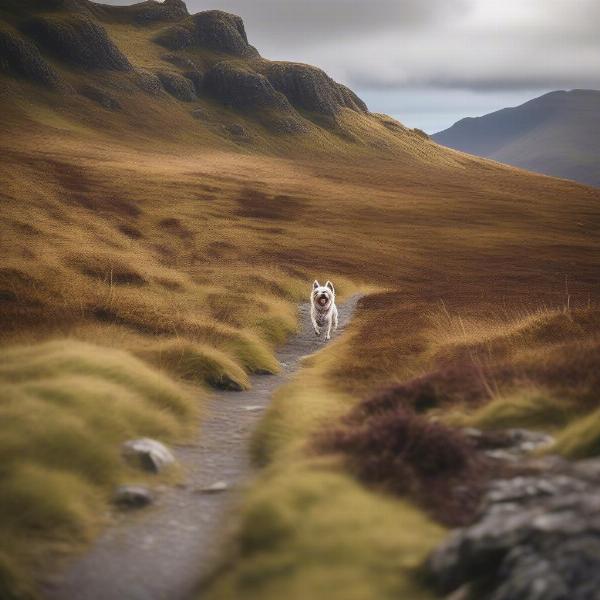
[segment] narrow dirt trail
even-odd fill
[[[256,376],[252,378],[252,389],[247,392],[215,392],[207,404],[205,416],[201,424],[197,444],[175,448],[175,453],[186,471],[185,486],[167,489],[159,498],[156,506],[124,517],[106,531],[84,555],[74,560],[56,580],[45,586],[43,596],[48,600],[179,600],[187,598],[218,555],[222,540],[229,530],[228,511],[239,487],[252,473],[248,450],[249,439],[269,402],[273,391],[290,377],[298,368],[301,357],[313,353],[324,344],[323,338],[317,338],[310,324],[308,303],[299,307],[301,331],[282,348],[278,356],[282,366],[281,374],[273,376]],[[339,307],[340,317],[338,336],[348,323],[359,298],[355,296]],[[208,494],[201,491],[218,482],[226,482],[227,490]]]

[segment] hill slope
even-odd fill
[[[148,139],[158,135],[166,143],[199,143],[227,149],[243,148],[280,153],[299,150],[399,152],[408,145],[436,148],[419,134],[384,115],[371,114],[363,101],[345,86],[337,83],[321,70],[305,64],[266,61],[249,42],[240,17],[213,9],[190,16],[182,0],[148,1],[129,6],[100,5],[87,0],[22,1],[11,0],[0,7],[0,73],[13,120],[32,119],[37,127],[47,124],[36,107],[43,106],[44,115],[60,113],[61,124],[83,124],[99,133]],[[14,103],[8,99],[16,95],[21,101]]]
[[[590,90],[572,90],[551,92],[513,108],[507,108],[476,118],[464,118],[451,127],[432,136],[439,143],[449,147],[541,173],[571,179],[600,187],[600,91]]]

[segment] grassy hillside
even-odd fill
[[[433,138],[440,143],[455,149],[490,158],[505,163],[549,175],[567,178],[591,185],[600,186],[599,146],[600,130],[597,123],[600,112],[600,90],[572,90],[552,92],[513,108],[508,108],[480,117],[463,119],[444,131],[435,134]]]
[[[562,405],[539,417],[539,426],[567,428],[558,445],[569,456],[597,452],[592,371],[598,347],[596,305],[600,286],[596,253],[600,228],[600,190],[538,176],[445,149],[387,117],[371,114],[351,92],[309,67],[266,61],[251,48],[237,19],[219,14],[209,17],[221,33],[213,39],[199,20],[153,3],[126,9],[99,7],[84,1],[42,3],[29,0],[2,4],[0,96],[0,200],[0,339],[3,362],[0,408],[15,426],[0,428],[0,451],[10,457],[10,468],[0,470],[2,507],[29,505],[31,519],[6,517],[7,545],[0,550],[3,587],[15,595],[57,546],[68,551],[97,533],[111,486],[125,476],[113,452],[124,438],[144,434],[175,442],[190,434],[205,386],[246,389],[251,374],[278,371],[274,351],[296,327],[295,304],[306,296],[313,278],[332,279],[342,295],[364,288],[384,290],[363,300],[345,343],[318,357],[306,380],[315,385],[282,390],[256,441],[256,452],[273,463],[265,476],[265,494],[252,492],[243,515],[270,514],[273,501],[284,513],[285,536],[270,541],[268,530],[248,533],[248,573],[273,594],[300,592],[306,575],[317,598],[342,578],[363,592],[382,563],[382,595],[419,588],[411,572],[443,530],[416,507],[369,492],[343,464],[308,456],[305,449],[314,432],[381,388],[427,376],[451,401],[434,403],[444,416],[483,423],[487,417],[478,411],[499,383],[493,406],[522,406],[528,423],[539,416],[526,408],[531,397],[560,395],[577,410],[557,421]],[[343,533],[358,510],[364,549],[350,552]],[[344,510],[333,516],[318,488],[334,490]],[[82,445],[82,462],[63,460],[73,442]],[[325,528],[332,544],[319,555],[314,545]],[[333,556],[340,570],[324,571],[318,561]],[[55,501],[36,492],[41,483],[58,492]],[[473,399],[453,396],[464,385],[476,388]],[[27,548],[4,557],[17,539],[28,540]],[[138,384],[155,378],[165,397]],[[285,524],[307,519],[306,535]],[[286,475],[290,460],[301,474],[296,481]],[[226,593],[240,583],[228,578],[219,584]],[[446,363],[456,378],[434,375]],[[119,364],[109,374],[99,367],[112,360]],[[287,583],[271,575],[295,571]],[[297,498],[315,498],[303,506]],[[425,530],[428,540],[415,543]]]

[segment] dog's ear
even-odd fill
[[[325,285],[325,287],[328,287],[334,294],[335,292],[334,287],[332,283],[328,280]]]
[[[313,284],[313,289],[315,289],[319,287],[320,285],[318,281],[316,279]]]

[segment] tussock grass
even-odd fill
[[[239,390],[247,390],[250,386],[248,375],[241,366],[225,353],[207,345],[197,344],[181,339],[174,338],[160,341],[147,348],[141,349],[136,352],[138,356],[166,371],[176,373],[185,379],[207,384],[217,388]]]
[[[521,427],[538,430],[554,431],[563,427],[578,414],[576,407],[571,404],[553,396],[544,389],[531,388],[516,389],[513,393],[503,396],[498,396],[474,411],[466,414],[450,415],[444,419],[449,423],[457,425],[487,429],[499,429]]]
[[[188,391],[125,351],[106,348],[72,340],[61,340],[47,343],[3,349],[0,370],[0,529],[0,589],[3,597],[25,597],[32,592],[33,572],[53,553],[64,553],[91,539],[106,520],[107,502],[115,485],[143,477],[126,466],[120,458],[120,444],[131,437],[148,436],[168,441],[188,436],[194,429],[198,412],[197,400]]]

